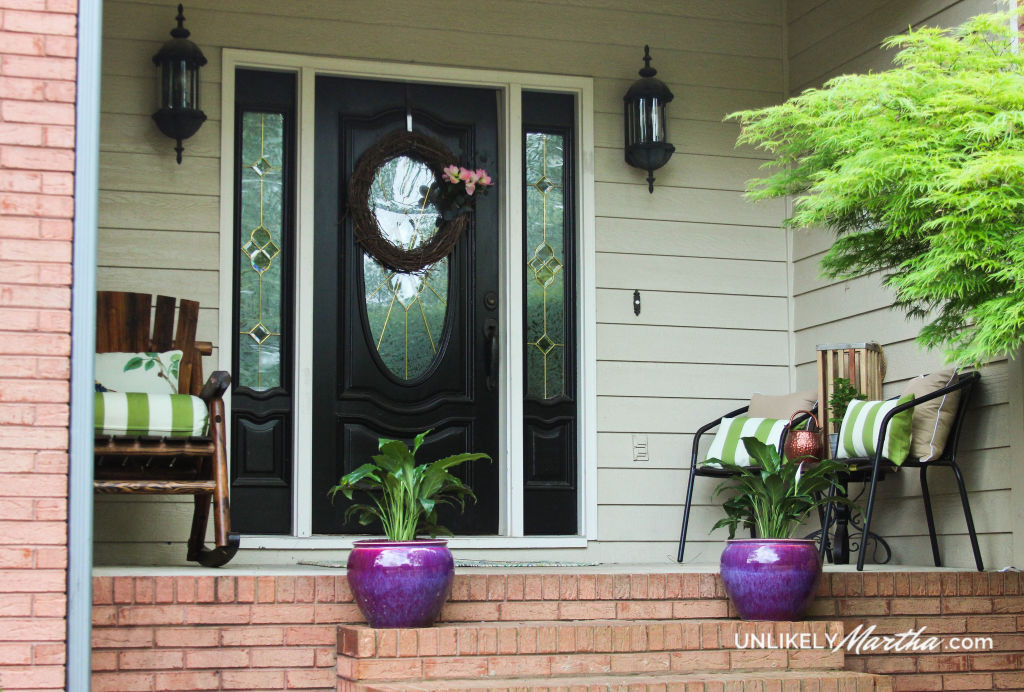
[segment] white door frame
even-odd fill
[[[493,88],[499,92],[499,140],[504,155],[499,177],[501,336],[500,408],[499,413],[500,515],[498,536],[460,537],[450,540],[452,547],[474,548],[533,547],[583,547],[597,536],[596,333],[593,87],[591,78],[380,62],[233,49],[223,49],[221,151],[219,358],[224,368],[231,364],[234,339],[230,307],[233,303],[233,231],[234,89],[236,68],[245,67],[290,71],[299,76],[296,299],[293,508],[292,536],[244,536],[244,548],[289,549],[350,547],[353,538],[312,535],[312,453],[313,217],[314,99],[317,74]],[[577,102],[577,206],[579,210],[577,294],[579,298],[577,333],[579,347],[578,400],[579,532],[577,536],[523,536],[523,414],[522,263],[509,259],[522,257],[522,149],[521,94],[524,89],[573,93]],[[230,415],[230,395],[225,402]]]

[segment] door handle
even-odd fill
[[[498,327],[497,319],[489,318],[484,321],[485,353],[486,387],[488,391],[494,391],[497,386],[499,358]]]

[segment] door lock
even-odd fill
[[[492,291],[488,291],[484,296],[483,302],[486,309],[493,311],[497,309],[498,305],[498,296],[496,292]]]

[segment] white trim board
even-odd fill
[[[313,536],[311,507],[312,389],[313,279],[312,275],[313,231],[314,84],[317,74],[495,88],[499,94],[499,137],[503,151],[502,180],[509,182],[522,180],[521,92],[525,89],[575,94],[576,100],[578,244],[577,263],[579,370],[578,449],[579,535],[563,537],[524,536],[522,467],[523,413],[523,341],[521,337],[522,263],[509,260],[522,256],[522,191],[517,183],[500,186],[500,248],[502,343],[501,381],[499,459],[501,466],[499,536],[453,539],[452,546],[488,548],[533,547],[585,547],[587,539],[597,539],[597,479],[596,256],[594,150],[594,95],[592,78],[419,65],[231,49],[222,50],[222,89],[220,229],[221,237],[220,306],[233,305],[233,196],[225,192],[233,189],[235,69],[248,67],[289,71],[298,74],[298,140],[296,320],[294,483],[292,536],[245,536],[242,544],[255,548],[350,547],[352,538]],[[231,311],[220,309],[218,331],[221,363],[231,363],[233,344]],[[230,399],[225,401],[230,416]]]

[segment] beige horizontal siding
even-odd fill
[[[107,0],[104,5],[99,274],[100,287],[186,295],[201,302],[200,337],[216,341],[218,319],[230,314],[219,298],[220,272],[231,260],[219,256],[221,49],[227,47],[414,63],[593,77],[594,100],[597,254],[599,539],[584,551],[531,551],[537,557],[612,561],[661,560],[673,555],[681,515],[682,489],[665,487],[654,504],[643,488],[675,482],[688,467],[691,433],[704,422],[745,401],[752,391],[787,391],[790,374],[787,234],[778,228],[786,210],[782,201],[751,205],[742,196],[746,180],[756,175],[765,152],[735,146],[738,125],[721,121],[728,112],[779,102],[783,93],[782,0],[655,0],[640,7],[615,0],[520,0],[479,4],[468,12],[440,0],[322,3],[294,0],[195,0],[186,7],[187,24],[210,62],[202,71],[202,100],[209,121],[185,145],[183,165],[174,164],[173,142],[157,132],[149,116],[156,109],[152,55],[166,38],[174,15],[163,0]],[[97,562],[182,563],[192,503],[176,498],[100,498],[97,504],[96,551]],[[654,64],[677,97],[670,107],[669,133],[678,153],[657,175],[655,194],[648,194],[644,174],[624,164],[622,96],[636,77],[645,43],[651,44]],[[699,489],[693,543],[716,560],[720,538],[706,535],[721,511],[709,501],[711,485]],[[297,554],[243,551],[240,562],[295,562]],[[650,461],[633,463],[631,434],[649,434]],[[640,289],[644,310],[633,315],[632,292]]]

